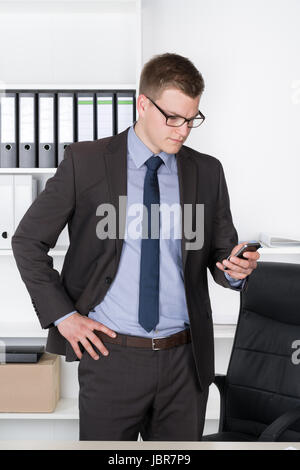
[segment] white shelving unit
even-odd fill
[[[6,1],[0,0],[0,42],[6,45],[0,52],[0,62],[3,66],[0,84],[0,90],[21,89],[75,89],[79,90],[92,89],[133,89],[137,90],[142,61],[141,16],[141,0],[15,0]],[[52,439],[60,435],[62,439],[78,439],[78,392],[77,371],[78,363],[67,363],[61,357],[61,399],[53,413],[0,413],[0,439],[21,439],[25,436],[37,439]],[[0,322],[0,337],[25,336],[39,337],[46,340],[47,330],[42,329],[37,318],[33,315],[29,297],[15,266],[11,249],[0,250],[0,281],[2,286],[7,287],[1,291],[3,313],[7,311],[7,318],[2,314]],[[41,190],[47,180],[56,172],[57,168],[0,168],[0,174],[33,174],[38,181],[38,186]],[[62,263],[67,247],[57,247],[48,253],[55,258],[54,263]],[[15,289],[20,289],[20,294],[24,299],[17,313],[11,300],[15,298]],[[24,318],[35,318],[26,322],[22,321],[21,308],[24,312]]]

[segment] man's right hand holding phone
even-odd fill
[[[93,343],[104,356],[107,356],[109,353],[103,343],[93,331],[94,330],[101,331],[111,337],[116,337],[116,333],[101,323],[91,319],[76,312],[60,322],[57,326],[59,331],[69,342],[72,346],[75,353],[80,360],[82,355],[78,342],[80,342],[93,359],[97,360],[100,357],[92,347],[91,343]]]
[[[244,242],[237,245],[233,248],[231,253],[229,257],[221,262],[217,262],[216,266],[221,270],[228,273],[232,278],[237,279],[244,279],[251,274],[253,270],[257,268],[257,261],[260,257],[260,254],[256,251],[248,251],[242,252],[242,258],[237,257],[234,255],[238,254],[244,245],[250,245],[254,243],[250,242]]]

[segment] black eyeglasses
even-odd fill
[[[173,115],[168,115],[151,99],[147,96],[145,95],[158,110],[165,116],[166,120],[166,125],[173,127],[178,127],[182,126],[185,122],[189,123],[186,125],[190,128],[194,128],[198,127],[204,122],[205,118],[205,117],[199,110],[196,116],[192,118],[188,119],[185,118],[181,116]]]

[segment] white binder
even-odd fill
[[[68,247],[69,245],[69,239],[68,230],[68,226],[66,225],[63,229],[61,233],[60,233],[56,243],[55,248],[60,249],[64,249]]]
[[[14,186],[13,175],[0,175],[0,215],[1,213],[0,222],[0,249],[7,249],[11,248],[11,238],[13,234],[14,230]]]
[[[0,220],[0,249],[11,249],[11,239],[21,220],[37,196],[37,181],[30,175],[0,175],[0,211],[1,215]]]
[[[112,136],[114,133],[114,124],[113,101],[113,93],[106,93],[102,92],[97,94],[97,139]]]
[[[117,134],[123,131],[132,125],[134,121],[134,100],[133,95],[127,92],[118,92],[117,95]]]
[[[64,153],[66,146],[73,142],[74,142],[74,131],[75,127],[74,122],[74,97],[73,93],[62,92],[58,94],[58,166],[64,158]]]
[[[26,92],[22,93],[19,93],[19,167],[23,168],[36,168],[36,149],[37,151],[36,142],[36,110],[35,93],[31,92]]]
[[[39,137],[38,168],[53,168],[56,166],[55,151],[55,131],[54,133],[55,125],[55,102],[54,93],[39,93],[38,97],[39,101]]]
[[[69,237],[67,223],[59,235],[56,243],[54,248],[61,249],[63,249],[69,246]],[[46,184],[48,180],[47,179],[40,182],[39,190],[40,194],[43,190],[44,191]]]
[[[285,246],[287,247],[300,246],[300,232],[296,233],[280,233],[276,234],[272,233],[261,232],[259,235],[259,239],[262,243],[268,247],[278,247]]]
[[[30,175],[14,175],[14,230],[16,230],[21,220],[37,196],[37,181]]]
[[[16,93],[12,92],[2,92],[0,95],[0,167],[5,168],[13,168],[17,167],[17,150],[16,121]]]
[[[90,92],[90,93],[77,92],[77,141],[89,141],[94,140],[94,94]]]

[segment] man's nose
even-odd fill
[[[190,130],[189,126],[188,128],[188,124],[186,121],[183,125],[177,128],[177,131],[180,136],[185,137],[189,134]]]

